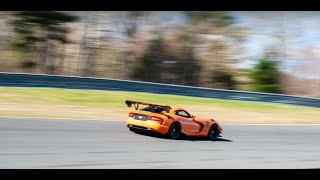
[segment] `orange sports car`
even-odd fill
[[[218,123],[213,119],[195,117],[182,108],[174,106],[147,103],[129,100],[124,101],[130,109],[127,121],[126,122],[127,126],[130,130],[135,132],[142,131],[154,132],[158,134],[166,135],[168,137],[172,139],[178,139],[183,135],[188,136],[207,137],[211,140],[215,141],[222,131],[222,129]]]

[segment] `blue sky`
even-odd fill
[[[320,12],[313,12],[292,11],[288,12],[230,12],[236,19],[238,24],[249,27],[250,32],[244,45],[245,49],[244,52],[248,59],[242,65],[242,67],[250,67],[250,65],[254,64],[254,59],[262,55],[266,47],[271,46],[281,50],[286,49],[287,56],[281,59],[282,64],[281,69],[289,73],[299,73],[299,76],[310,77],[316,77],[320,78],[320,55],[319,51],[320,45]],[[300,67],[305,70],[302,71]]]

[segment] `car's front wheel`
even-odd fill
[[[213,141],[217,140],[217,139],[219,135],[219,133],[218,128],[216,124],[213,124],[210,128],[208,134],[208,138]]]
[[[181,125],[179,123],[175,122],[174,123],[173,122],[169,128],[167,135],[170,139],[179,139],[179,138],[181,134]]]

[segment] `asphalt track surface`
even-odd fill
[[[23,118],[16,118],[0,117],[0,168],[5,169],[12,168],[16,169],[27,168],[87,168],[111,169],[118,168],[132,169],[149,168],[154,169],[165,168],[174,169],[178,168],[203,169],[230,169],[239,168],[243,169],[270,168],[280,169],[285,168],[320,168],[320,125],[238,125],[220,124],[224,130],[221,138],[216,143],[206,139],[190,138],[179,140],[173,140],[137,134],[128,131],[124,121],[73,120],[59,119]]]

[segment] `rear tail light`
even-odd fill
[[[148,119],[151,120],[159,122],[161,124],[163,124],[164,120],[161,118],[153,116],[149,116]]]
[[[134,113],[128,113],[130,114],[127,116],[132,117],[134,116]]]

